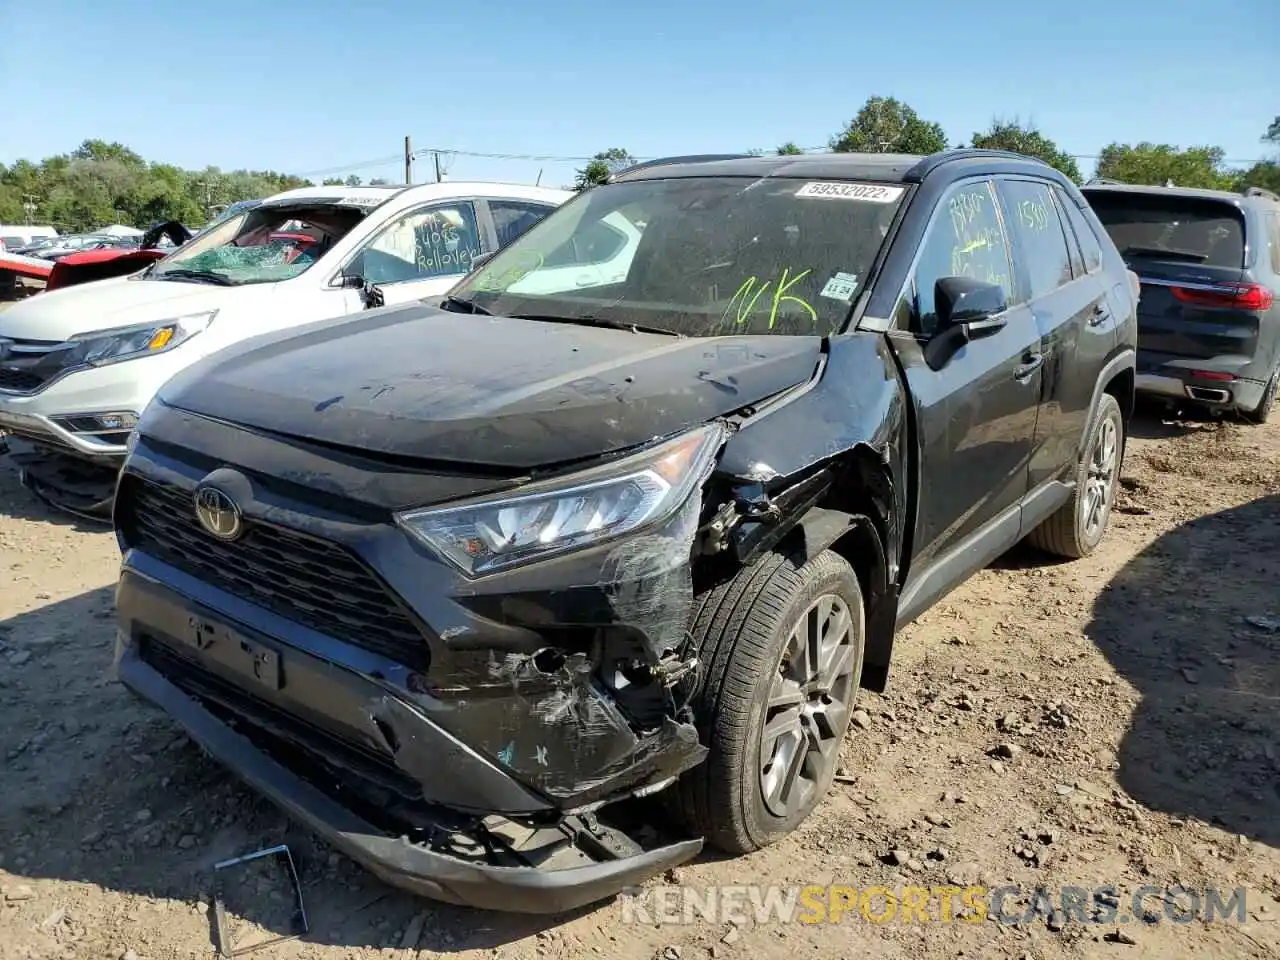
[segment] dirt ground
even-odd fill
[[[296,851],[312,929],[306,939],[269,946],[258,956],[320,960],[342,957],[664,958],[886,957],[890,959],[1280,957],[1280,618],[1280,477],[1280,426],[1168,422],[1149,414],[1136,422],[1121,499],[1106,544],[1088,560],[1060,565],[1021,548],[980,574],[900,636],[889,696],[864,695],[834,793],[803,831],[775,848],[736,861],[706,857],[649,886],[743,884],[940,885],[1117,887],[1123,914],[1140,886],[1245,889],[1246,921],[1173,922],[1158,904],[1159,923],[1085,924],[1059,914],[1018,922],[870,922],[855,910],[838,924],[696,922],[684,925],[629,922],[620,902],[551,920],[485,914],[419,901],[395,892],[306,836],[208,760],[159,713],[136,702],[109,678],[116,548],[111,534],[54,517],[34,503],[0,462],[0,957],[165,960],[210,955],[211,866],[219,860],[287,840]],[[260,921],[245,938],[282,930],[287,887],[263,875],[234,893]],[[1017,918],[1024,910],[1010,898],[1003,909]]]

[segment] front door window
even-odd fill
[[[346,273],[361,276],[367,283],[380,285],[464,275],[471,269],[471,261],[485,251],[473,204],[467,201],[438,204],[403,214],[385,228],[358,254]]]

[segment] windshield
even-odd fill
[[[630,325],[690,336],[753,334],[828,335],[840,329],[887,233],[904,191],[900,186],[834,181],[808,182],[800,179],[719,177],[635,181],[596,186],[555,211],[500,252],[452,291],[452,298],[490,314]]]
[[[150,279],[201,280],[227,285],[279,282],[300,275],[317,261],[364,217],[366,211],[328,203],[312,202],[260,206],[238,212],[213,226],[157,263],[145,275]]]

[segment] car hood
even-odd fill
[[[262,297],[264,285],[225,287],[203,283],[172,280],[152,280],[117,277],[48,291],[18,302],[0,314],[0,336],[24,339],[61,340],[83,333],[171,318],[220,308],[231,302]]]
[[[178,375],[161,392],[162,402],[197,414],[303,439],[391,456],[518,471],[568,463],[627,449],[729,413],[810,379],[820,359],[820,337],[760,336],[686,338],[509,318],[457,314],[415,304],[321,322],[283,335],[267,334],[215,354]]]

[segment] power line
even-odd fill
[[[380,158],[360,161],[349,164],[302,172],[294,175],[302,178],[306,178],[351,172],[376,167],[384,166],[401,162],[404,154],[399,153]]]
[[[598,158],[593,155],[562,155],[503,152],[483,152],[441,147],[427,147],[412,151],[410,155],[412,159],[426,158],[432,155],[483,159],[548,163],[586,163]],[[403,162],[406,156],[402,153],[321,169],[306,171],[295,175],[304,178],[309,178],[355,172],[376,167],[383,167]],[[1256,158],[1226,158],[1221,162],[1228,165],[1249,165],[1259,162]],[[830,152],[830,144],[801,147],[802,153]],[[1102,158],[1100,154],[1067,154],[1077,160],[1097,161]],[[661,159],[661,155],[647,156],[636,156],[631,157],[637,162]]]
[[[434,153],[488,159],[532,161],[545,162],[588,162],[596,159],[596,156],[578,156],[480,152],[438,147],[429,147],[415,152],[415,157],[420,157]],[[639,161],[659,159],[661,157],[636,157],[631,158]]]
[[[433,153],[447,154],[486,159],[550,162],[587,162],[597,159],[595,156],[545,155],[538,154],[496,153],[478,152],[436,147],[432,147],[416,152],[414,156],[422,156]],[[829,143],[799,148],[805,153],[830,152]],[[1257,158],[1225,158],[1221,163],[1230,164],[1250,164],[1258,162]],[[1101,154],[1068,154],[1075,159],[1082,160],[1101,160]],[[661,159],[661,155],[655,156],[633,156],[632,159],[639,161]]]

